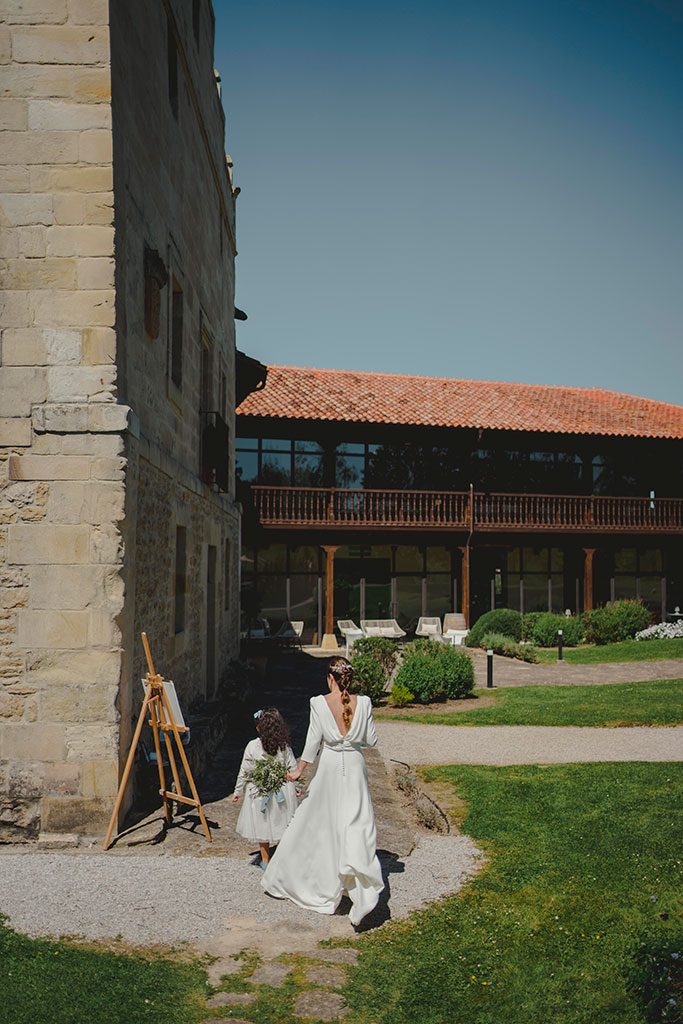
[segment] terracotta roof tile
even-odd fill
[[[269,367],[265,389],[248,395],[236,411],[241,415],[317,420],[419,425],[624,436],[683,438],[683,406],[671,404],[603,389],[452,379],[395,374],[273,365]]]

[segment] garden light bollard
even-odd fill
[[[563,661],[563,630],[558,628],[558,661]]]
[[[493,650],[489,649],[487,652],[487,688],[493,688]]]

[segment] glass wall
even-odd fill
[[[565,560],[563,551],[560,547],[532,546],[510,548],[501,561],[505,572],[501,571],[500,596],[496,593],[496,605],[510,607],[524,612],[541,611],[553,611],[559,613],[565,610]]]

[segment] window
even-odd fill
[[[167,20],[167,28],[168,52],[167,56],[168,66],[168,82],[169,100],[173,116],[178,120],[178,57],[176,41],[170,21],[171,20]]]
[[[187,556],[186,547],[186,528],[182,526],[176,526],[176,549],[174,595],[174,633],[179,634],[185,630],[185,609]]]
[[[177,279],[173,276],[171,323],[171,348],[170,371],[171,379],[179,390],[182,386],[183,332],[183,291]]]

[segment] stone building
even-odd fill
[[[230,161],[224,153],[224,116],[213,61],[214,14],[209,0],[6,0],[0,12],[0,47],[2,343],[0,443],[3,447],[3,494],[0,503],[0,842],[56,833],[93,833],[106,827],[142,693],[139,681],[145,670],[139,632],[146,629],[159,670],[174,680],[185,708],[214,697],[238,644],[239,513],[233,483],[235,380],[234,309],[235,210]]]

